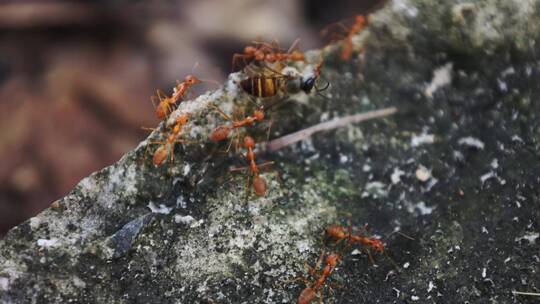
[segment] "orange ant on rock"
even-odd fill
[[[341,259],[340,255],[335,253],[331,253],[326,256],[325,265],[321,272],[319,277],[315,279],[313,283],[308,285],[305,289],[303,289],[298,298],[298,304],[309,304],[317,297],[317,293],[321,290],[329,276],[330,276],[335,269],[338,263]],[[311,268],[309,272],[314,276],[321,265],[324,256],[324,252],[323,252],[314,268]],[[323,293],[319,294],[319,298],[322,299],[322,294]]]
[[[341,58],[344,60],[348,60],[351,58],[353,51],[353,37],[361,32],[365,29],[368,24],[368,17],[361,15],[356,15],[354,21],[354,22],[350,28],[348,28],[340,22],[335,23],[328,26],[320,32],[325,37],[328,33],[330,28],[336,25],[340,27],[345,30],[346,34],[342,41],[342,45]]]
[[[246,46],[243,53],[237,53],[233,54],[232,65],[234,70],[238,59],[242,59],[246,67],[251,61],[273,63],[283,61],[305,61],[305,54],[296,48],[299,40],[297,39],[287,51],[280,49],[277,43],[269,43],[261,41],[254,41],[255,46]]]
[[[375,264],[375,262],[371,253],[370,249],[376,252],[385,254],[393,264],[397,266],[393,260],[388,256],[384,243],[379,239],[374,238],[363,235],[361,233],[357,234],[353,234],[352,228],[352,224],[349,219],[349,226],[347,227],[342,226],[338,225],[331,225],[326,228],[326,235],[331,238],[337,240],[337,243],[344,241],[346,241],[346,247],[353,245],[358,244],[362,245],[368,255],[369,258],[372,263]],[[409,239],[414,240],[413,238],[404,234],[400,232],[396,232]],[[369,225],[365,224],[362,230],[367,231]]]
[[[210,141],[217,142],[222,141],[228,138],[232,130],[240,128],[246,126],[250,126],[257,122],[264,120],[265,116],[264,112],[261,108],[254,111],[252,116],[248,116],[240,120],[234,120],[218,108],[214,106],[215,109],[227,120],[231,121],[232,123],[228,125],[222,125],[215,128],[211,133],[209,137]]]
[[[158,90],[156,96],[152,96],[152,101],[154,105],[155,109],[156,117],[161,120],[167,117],[173,111],[177,104],[180,99],[184,97],[189,88],[198,83],[201,83],[202,81],[196,77],[192,75],[187,75],[182,82],[177,81],[173,94],[169,97],[160,90]],[[158,104],[156,106],[156,100]]]
[[[231,172],[248,170],[249,168],[250,173],[247,180],[247,191],[249,191],[250,181],[250,174],[253,178],[252,185],[253,189],[256,195],[260,196],[264,196],[266,194],[267,188],[266,180],[259,175],[261,167],[272,165],[274,162],[269,162],[258,165],[257,166],[255,154],[253,150],[255,146],[255,140],[250,136],[245,136],[243,140],[244,147],[247,151],[246,157],[249,163],[249,167],[235,168],[230,169]]]
[[[155,144],[159,145],[153,155],[153,164],[156,166],[160,166],[168,157],[172,163],[174,160],[174,147],[176,143],[185,143],[185,140],[181,139],[178,139],[184,127],[189,121],[189,114],[185,113],[180,115],[176,118],[175,123],[167,137],[165,141],[152,141],[148,144]],[[144,128],[150,130],[156,130],[151,128]]]

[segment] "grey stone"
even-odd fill
[[[540,114],[538,77],[540,72],[537,56],[540,19],[537,1],[500,0],[459,1],[395,0],[374,15],[369,30],[354,38],[356,51],[365,48],[365,53],[344,63],[339,56],[339,44],[308,54],[310,64],[316,64],[322,54],[324,61],[322,80],[332,83],[324,97],[299,94],[267,114],[273,118],[272,139],[333,118],[396,105],[399,111],[395,116],[315,134],[312,138],[274,153],[258,153],[258,161],[274,160],[276,164],[262,175],[268,180],[269,192],[266,197],[246,196],[245,175],[228,171],[230,167],[244,166],[241,157],[219,153],[224,147],[207,142],[207,134],[223,120],[207,105],[214,103],[226,110],[251,104],[234,83],[235,75],[220,89],[181,104],[179,111],[191,113],[189,137],[197,143],[178,145],[174,163],[155,169],[144,141],[115,164],[84,179],[61,202],[61,208],[47,210],[11,230],[0,243],[0,300],[7,303],[95,302],[118,303],[268,303],[294,302],[305,285],[295,277],[308,276],[303,264],[314,265],[322,249],[331,250],[331,245],[322,241],[326,224],[347,224],[347,212],[357,228],[369,222],[370,232],[383,238],[390,258],[375,254],[375,267],[361,250],[345,255],[330,279],[334,288],[325,287],[324,302],[339,303],[533,303],[538,297],[513,294],[512,291],[540,292],[540,227]],[[255,138],[264,139],[267,129],[260,124],[249,131]],[[111,240],[125,234],[123,246],[111,246]],[[413,241],[391,232],[398,230],[413,237]],[[308,71],[314,66],[298,64],[295,69]],[[157,140],[161,136],[158,130],[148,140]],[[144,220],[150,210],[154,212],[152,221]]]

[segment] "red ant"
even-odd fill
[[[153,162],[155,166],[160,166],[170,155],[170,161],[173,162],[174,160],[174,145],[177,143],[185,143],[184,140],[178,138],[182,131],[184,126],[188,123],[189,118],[189,114],[185,113],[180,115],[176,119],[175,124],[172,129],[170,133],[167,137],[165,141],[154,141],[149,144],[158,144],[160,145],[156,150],[153,155]],[[150,128],[149,128],[151,130],[155,130]]]
[[[248,169],[250,170],[253,177],[253,184],[252,182],[253,189],[256,195],[260,196],[264,196],[266,194],[267,188],[266,180],[259,175],[259,169],[264,166],[267,166],[273,164],[273,162],[269,162],[257,165],[254,151],[253,150],[255,146],[255,140],[250,136],[245,136],[243,141],[244,147],[248,150],[246,156],[249,163],[249,167],[238,168],[234,168],[230,169],[231,172],[236,171],[242,171]],[[248,174],[247,187],[248,192],[249,190],[250,178]]]
[[[321,30],[322,35],[326,35],[328,32],[328,28],[334,25],[338,25],[345,29],[347,33],[345,37],[342,42],[342,47],[341,58],[344,60],[348,60],[351,58],[353,50],[353,36],[363,31],[368,24],[368,19],[363,15],[357,15],[354,20],[354,22],[350,28],[350,29],[346,28],[342,23],[338,23],[332,24],[326,28],[322,32]]]
[[[352,224],[349,219],[349,225],[347,228],[343,226],[337,225],[331,225],[326,228],[326,233],[330,238],[337,239],[337,242],[347,241],[347,246],[358,244],[362,245],[365,249],[371,262],[375,264],[374,260],[369,249],[376,251],[374,252],[384,253],[390,260],[393,264],[397,266],[393,260],[388,256],[384,243],[379,239],[373,238],[359,234],[357,235],[353,234],[352,229]],[[415,239],[400,232],[396,232],[409,239],[413,240]],[[368,230],[368,225],[366,224],[362,230]]]
[[[298,298],[298,304],[308,304],[312,302],[317,296],[317,292],[323,287],[327,279],[335,269],[337,265],[341,258],[337,253],[332,253],[327,255],[324,268],[322,270],[319,277],[309,286],[302,290]],[[314,268],[310,269],[310,273],[313,275],[319,268],[322,262],[324,252],[323,252]],[[322,298],[322,295],[319,296]]]
[[[182,83],[178,81],[170,98],[161,91],[159,89],[157,92],[157,96],[152,96],[152,102],[154,103],[156,116],[159,120],[166,118],[173,110],[179,100],[183,98],[189,88],[194,85],[203,81],[192,75],[187,75]],[[156,97],[159,104],[156,107]]]
[[[366,18],[362,15],[358,15],[355,17],[355,21],[343,42],[342,51],[341,56],[343,60],[348,60],[351,58],[353,49],[353,44],[352,40],[353,36],[361,32],[367,26],[368,22]]]
[[[280,49],[276,43],[271,44],[269,43],[257,41],[254,42],[255,46],[246,46],[243,53],[235,53],[232,60],[233,70],[236,66],[236,63],[239,58],[243,59],[245,65],[247,66],[249,62],[253,61],[260,62],[267,62],[271,63],[288,60],[293,61],[304,61],[305,57],[304,53],[296,49],[295,49],[297,44],[299,40],[296,40],[287,51]]]
[[[215,109],[226,119],[233,122],[229,125],[222,125],[215,128],[212,132],[209,137],[210,140],[216,142],[222,141],[228,138],[232,130],[237,129],[244,126],[249,126],[258,121],[262,121],[265,117],[264,111],[261,109],[256,110],[253,112],[253,116],[248,116],[243,119],[239,120],[234,120],[232,119],[220,109],[214,106]]]

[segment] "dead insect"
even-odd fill
[[[247,93],[255,97],[262,98],[266,98],[273,97],[280,93],[285,95],[298,93],[302,91],[307,94],[310,94],[314,87],[315,88],[316,82],[320,75],[321,66],[323,62],[321,61],[312,74],[305,76],[296,76],[286,75],[275,69],[266,66],[257,68],[253,67],[246,69],[248,77],[240,82],[241,88]],[[327,88],[327,86],[322,89],[317,89],[317,93],[319,93]]]

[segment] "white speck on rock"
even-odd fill
[[[305,240],[301,240],[297,242],[297,246],[298,250],[300,253],[308,251],[310,248],[309,241]]]
[[[416,209],[417,210],[419,211],[421,215],[428,215],[432,213],[435,208],[436,207],[430,207],[426,206],[425,202],[422,201],[416,204],[417,205],[409,204],[407,207],[407,209],[409,213],[414,213]]]
[[[499,166],[498,159],[494,158],[496,159],[493,159],[490,165],[493,169],[497,169]]]
[[[522,240],[526,240],[530,243],[528,244],[535,244],[537,239],[540,237],[540,234],[538,233],[528,233],[520,237],[515,238],[516,243],[517,242],[519,242]]]
[[[29,224],[31,228],[31,229],[35,230],[35,229],[39,228],[39,227],[41,224],[41,219],[38,217],[32,217],[30,220]]]
[[[171,212],[172,208],[170,208],[162,204],[161,204],[158,206],[155,205],[151,200],[147,206],[151,211],[153,213],[164,214],[168,214]]]
[[[483,268],[482,273],[482,278],[486,278],[487,273],[487,269],[485,268]]]
[[[475,148],[481,150],[485,149],[484,148],[484,143],[478,139],[473,137],[469,137],[464,137],[459,139],[458,142],[459,145],[463,145]]]
[[[489,233],[486,227],[484,226],[482,226],[481,231],[482,229],[482,233],[489,234]]]
[[[362,168],[363,172],[367,172],[371,171],[371,166],[367,164],[364,164]]]
[[[439,89],[450,84],[452,79],[453,65],[452,63],[447,63],[447,64],[434,70],[433,75],[431,82],[424,91],[425,96],[429,98],[433,98],[433,93]]]
[[[47,248],[58,246],[58,240],[56,239],[38,239],[37,241],[37,245],[40,247]]]
[[[435,135],[431,134],[423,133],[419,135],[413,135],[411,139],[411,147],[417,147],[424,144],[430,144],[434,143],[435,139]]]
[[[411,5],[409,1],[407,0],[395,0],[393,1],[392,2],[392,6],[393,10],[397,12],[401,12],[402,11],[406,13],[406,15],[412,18],[416,17],[418,14],[418,10],[415,6]]]
[[[355,249],[349,254],[354,255],[360,255],[362,252],[359,250],[358,249]]]
[[[482,185],[488,180],[492,178],[495,178],[496,176],[495,172],[491,171],[481,176],[480,177],[480,178]]]
[[[76,276],[73,277],[73,282],[76,287],[80,288],[84,288],[86,287],[86,283],[83,280]]]
[[[186,176],[188,175],[191,170],[191,166],[188,164],[186,164],[183,169],[183,175]]]
[[[340,163],[343,164],[347,163],[349,159],[346,155],[341,154],[340,157]]]
[[[384,188],[387,186],[383,183],[378,181],[374,181],[366,184],[364,188],[365,191],[363,192],[361,196],[363,197],[367,197],[371,196],[375,198],[381,197],[385,197],[388,195],[388,191]]]
[[[409,268],[410,264],[411,263],[408,262],[404,263],[403,268],[405,268],[405,269]]]
[[[428,170],[427,168],[422,165],[420,165],[415,172],[415,174],[418,180],[422,181],[420,182],[425,182],[431,178],[432,177],[431,170]]]
[[[431,280],[428,284],[428,288],[427,290],[428,294],[430,292],[435,288],[436,288],[436,284],[435,286],[434,284]]]
[[[174,218],[175,223],[179,224],[190,225],[195,219],[191,216],[189,215],[185,216],[179,215],[175,215]]]
[[[401,170],[397,167],[395,167],[392,174],[391,175],[391,182],[394,184],[396,184],[400,182],[401,180],[401,175],[402,177],[405,173],[405,172]]]
[[[512,136],[511,140],[515,142],[519,142],[523,143],[524,142],[522,138],[520,136],[516,135]]]
[[[0,290],[7,291],[9,287],[9,279],[4,277],[0,277]]]
[[[411,298],[411,300],[416,301],[418,301],[420,298],[418,296],[412,295]]]

